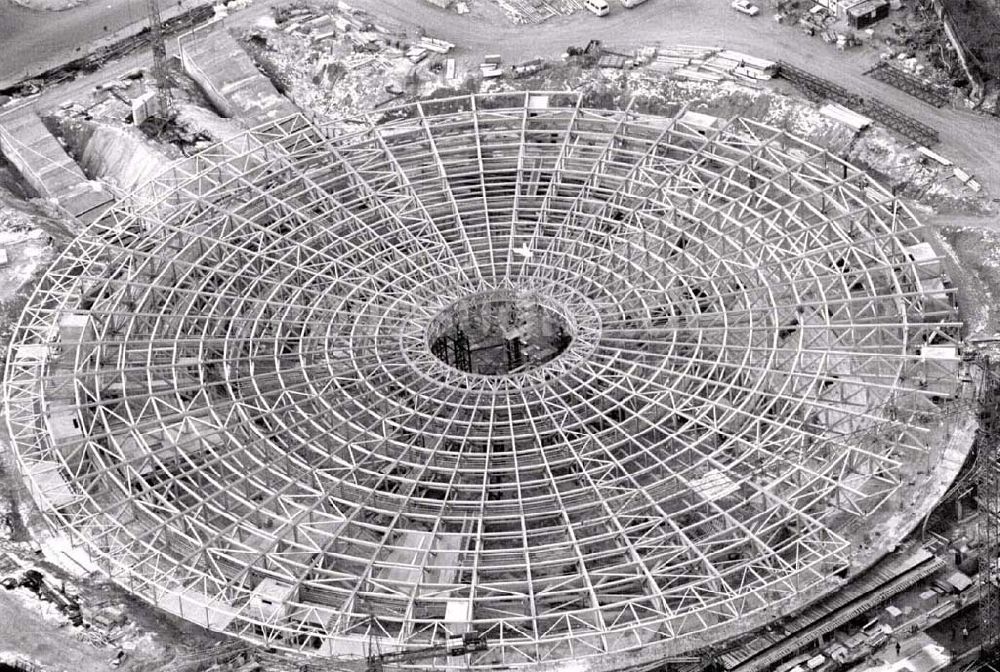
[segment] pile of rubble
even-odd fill
[[[37,544],[30,542],[34,552],[17,552],[23,544],[4,544],[18,549],[7,552],[0,551],[0,589],[11,592],[24,606],[61,627],[73,627],[72,637],[106,653],[110,667],[118,667],[132,651],[150,652],[154,647],[148,632],[142,632],[138,625],[128,620],[124,604],[115,603],[101,592],[95,597],[92,590],[84,591],[75,583],[59,577],[32,560],[42,553]]]
[[[30,216],[25,213],[13,208],[4,207],[0,202],[0,234],[8,234],[2,237],[7,238],[14,234],[26,234],[35,228],[34,222]]]
[[[23,597],[33,595],[39,601],[38,608],[47,620],[64,620],[78,627],[83,625],[83,617],[76,588],[41,571],[36,567],[23,568],[23,563],[10,553],[2,553],[0,559],[0,588],[10,591],[21,591]]]
[[[243,36],[247,49],[258,65],[287,96],[305,110],[330,118],[361,116],[397,100],[405,94],[417,95],[422,80],[435,79],[444,69],[443,56],[455,46],[427,35],[410,36],[401,28],[382,24],[365,13],[341,2],[334,6],[300,5],[276,10],[273,22],[261,24]]]

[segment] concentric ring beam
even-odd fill
[[[955,292],[911,212],[857,168],[779,129],[744,119],[718,120],[671,105],[666,115],[590,108],[574,93],[523,92],[425,101],[357,121],[327,125],[293,116],[247,132],[180,162],[121,202],[77,239],[49,270],[26,308],[8,355],[5,403],[19,467],[47,521],[81,545],[108,575],[145,600],[205,626],[288,651],[325,656],[361,655],[372,638],[384,650],[425,647],[472,628],[486,634],[492,647],[469,660],[475,668],[555,669],[571,660],[608,670],[696,650],[798,609],[834,589],[869,521],[894,498],[918,464],[938,461],[933,419],[959,394]]]

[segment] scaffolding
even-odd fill
[[[113,207],[70,246],[42,279],[12,337],[3,398],[18,466],[47,521],[79,542],[104,572],[136,595],[190,621],[283,651],[360,658],[372,637],[383,651],[422,650],[474,629],[490,639],[490,650],[470,654],[474,669],[528,669],[580,658],[605,666],[647,667],[758,628],[835,590],[874,514],[912,506],[900,493],[916,464],[934,468],[940,451],[939,407],[959,395],[959,329],[953,288],[910,211],[857,168],[785,131],[740,118],[707,124],[678,105],[672,117],[589,107],[573,92],[519,92],[425,101],[331,127],[296,116],[275,121],[191,156]],[[472,336],[486,317],[503,327],[498,369],[473,371]]]

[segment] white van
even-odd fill
[[[621,0],[621,4],[626,8],[632,8],[637,6],[647,1],[645,0]]]
[[[605,16],[609,14],[610,8],[607,0],[585,0],[584,5],[585,3],[586,8],[598,16]]]

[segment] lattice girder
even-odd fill
[[[134,593],[190,620],[282,649],[320,655],[359,654],[370,635],[382,638],[382,648],[426,646],[471,627],[487,634],[493,646],[472,660],[474,667],[522,667],[633,650],[630,662],[683,653],[774,618],[827,592],[849,560],[850,537],[899,490],[906,464],[927,455],[925,413],[957,392],[955,377],[943,369],[929,378],[923,347],[954,344],[959,330],[952,291],[935,258],[923,254],[918,224],[906,208],[854,167],[783,131],[744,119],[711,122],[678,106],[672,116],[587,108],[574,93],[522,93],[428,101],[330,128],[299,117],[275,121],[179,163],[123,201],[76,240],[44,277],[13,336],[4,396],[18,463],[48,519],[88,549],[104,570]]]

